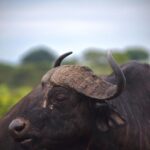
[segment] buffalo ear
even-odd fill
[[[119,127],[125,125],[125,120],[114,108],[109,106],[108,104],[104,103],[103,105],[99,105],[96,109],[97,109],[96,112],[96,125],[98,130],[102,132],[105,132],[109,130],[110,129]]]

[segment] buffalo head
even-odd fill
[[[62,60],[71,53],[66,53],[58,58],[55,63],[53,68],[45,74],[42,78],[40,85],[35,89],[28,95],[19,103],[20,110],[16,114],[14,118],[9,125],[9,131],[14,140],[26,148],[32,149],[47,150],[63,149],[70,149],[78,145],[82,145],[86,147],[92,136],[97,132],[104,132],[116,126],[124,124],[124,120],[112,107],[107,104],[107,100],[110,100],[115,97],[119,95],[122,91],[125,85],[125,79],[123,73],[115,62],[110,54],[108,54],[108,59],[111,66],[116,76],[117,84],[115,85],[106,81],[100,77],[96,76],[90,69],[84,66],[72,65],[60,65]],[[15,111],[16,107],[11,111]]]

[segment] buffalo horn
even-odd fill
[[[43,76],[42,81],[44,83],[46,83],[50,85],[55,85],[67,87],[71,88],[77,91],[78,92],[83,94],[89,97],[99,100],[107,100],[119,95],[122,91],[125,85],[125,78],[123,73],[113,59],[111,55],[111,53],[109,53],[108,56],[108,60],[116,76],[117,82],[118,84],[116,85],[106,81],[103,79],[94,74],[91,69],[87,68],[89,67],[74,65],[63,65],[56,68],[54,68],[49,71]]]
[[[109,98],[113,98],[116,97],[120,95],[124,89],[126,84],[126,79],[123,72],[122,71],[118,65],[115,61],[112,56],[111,51],[108,51],[107,58],[108,61],[115,75],[117,82],[117,90],[115,94],[111,97]]]
[[[73,53],[72,52],[68,52],[64,54],[59,57],[58,58],[55,62],[53,66],[53,67],[57,67],[61,65],[62,60],[69,55]]]

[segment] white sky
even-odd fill
[[[118,48],[122,49],[128,46],[141,46],[145,47],[150,50],[150,0],[106,0],[104,1],[98,0],[33,0],[1,0],[0,3],[0,61],[8,61],[14,63],[18,62],[20,57],[25,53],[32,47],[40,45],[44,45],[49,47],[57,51],[56,53],[60,54],[70,50],[74,52],[74,55],[80,55],[83,50],[90,47],[102,48],[106,50],[112,48]]]

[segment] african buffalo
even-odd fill
[[[150,132],[149,134],[150,124],[150,66],[145,64],[140,64],[135,62],[123,65],[120,69],[109,53],[108,58],[113,70],[114,74],[102,78],[95,75],[93,73],[89,68],[83,66],[73,65],[60,65],[63,59],[71,53],[66,53],[58,58],[54,65],[54,67],[43,76],[40,85],[25,97],[2,118],[0,122],[0,150],[61,150],[150,150]]]

